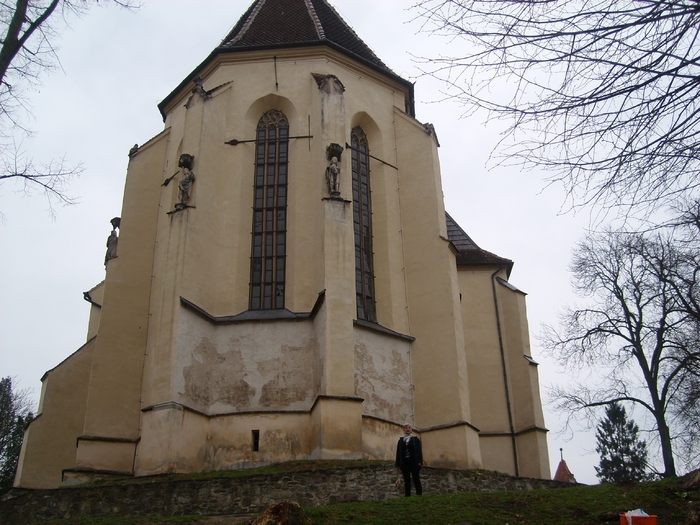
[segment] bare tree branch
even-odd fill
[[[68,164],[65,158],[40,163],[36,163],[17,148],[16,143],[21,141],[17,134],[31,135],[31,131],[23,122],[30,112],[25,93],[26,88],[37,84],[41,73],[54,67],[57,61],[55,42],[68,16],[81,16],[93,5],[97,5],[99,0],[17,0],[0,2],[0,82],[0,183],[12,179],[22,180],[24,193],[32,193],[33,188],[43,193],[49,202],[49,214],[55,215],[54,204],[67,205],[75,204],[77,199],[66,194],[69,181],[84,170],[80,164]],[[110,0],[115,4],[131,10],[140,6],[138,0]]]
[[[546,326],[541,338],[548,351],[570,372],[580,372],[583,368],[596,369],[595,379],[550,390],[554,406],[567,414],[567,428],[573,417],[583,413],[592,423],[596,408],[618,402],[628,402],[643,408],[651,417],[655,434],[661,447],[665,475],[675,475],[674,439],[684,443],[686,451],[685,459],[698,456],[697,441],[692,441],[700,430],[697,416],[700,412],[700,402],[697,397],[700,380],[700,318],[693,309],[697,296],[695,277],[698,270],[696,256],[700,245],[678,242],[672,230],[650,233],[628,233],[609,231],[589,235],[577,245],[571,265],[576,291],[588,303],[586,307],[566,309],[560,317],[560,328]]]
[[[601,205],[617,207],[624,215],[674,203],[681,197],[697,197],[700,185],[700,3],[693,0],[419,0],[413,7],[425,30],[452,38],[444,56],[423,58],[423,71],[447,82],[447,93],[464,104],[467,116],[478,109],[487,109],[488,117],[508,121],[507,131],[495,154],[499,163],[543,167],[551,171],[548,182],[563,184],[571,206]]]

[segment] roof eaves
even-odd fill
[[[482,249],[476,250],[462,250],[456,257],[456,263],[457,267],[477,266],[498,267],[506,269],[506,274],[509,278],[514,264],[512,260],[498,256],[492,253]]]
[[[157,105],[164,121],[166,117],[163,109],[216,57],[220,54],[253,51],[306,47],[327,46],[361,63],[367,67],[388,77],[407,88],[409,95],[407,106],[407,112],[410,116],[415,117],[414,104],[414,84],[391,71],[376,64],[329,40],[322,40],[292,43],[258,45],[252,46],[224,47],[218,47],[202,62],[172,91]]]
[[[512,291],[520,293],[524,295],[527,295],[527,293],[521,290],[512,284],[508,281],[500,277],[496,277],[496,281],[499,282],[499,283]]]

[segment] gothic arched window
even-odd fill
[[[377,322],[374,289],[371,217],[369,150],[367,137],[360,127],[356,127],[351,131],[353,211],[355,250],[356,280],[356,298],[357,318],[373,322]]]
[[[254,188],[252,247],[251,254],[251,277],[249,306],[251,310],[272,309],[284,308],[285,286],[287,183],[289,127],[288,119],[281,111],[272,110],[265,113],[258,123],[256,139],[256,154]]]

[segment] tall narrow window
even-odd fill
[[[250,310],[284,308],[285,290],[287,184],[289,130],[288,120],[281,111],[271,110],[264,114],[257,127],[254,191],[250,299]]]
[[[355,127],[351,132],[352,161],[353,213],[355,248],[356,280],[356,296],[357,318],[369,321],[376,322],[376,313],[374,289],[371,218],[369,150],[367,138],[360,127]]]

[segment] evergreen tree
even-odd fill
[[[595,468],[597,475],[601,482],[642,481],[649,478],[646,472],[647,462],[647,451],[646,442],[638,439],[638,427],[632,420],[628,420],[625,408],[616,401],[606,407],[605,417],[599,424],[596,431],[597,444],[596,449],[600,456],[600,464]]]
[[[23,439],[24,429],[33,417],[30,409],[30,405],[26,391],[13,391],[12,380],[9,376],[0,380],[0,491],[10,488],[13,483]]]

